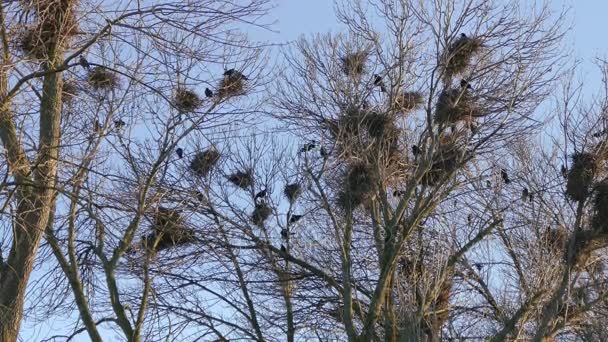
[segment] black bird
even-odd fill
[[[476,267],[478,271],[482,271],[481,270],[483,267],[484,266],[480,263],[475,263],[474,265],[475,269]]]
[[[412,155],[413,153],[414,157],[417,157],[421,152],[420,148],[416,145],[412,145]]]
[[[321,157],[325,159],[329,156],[328,153],[324,147],[322,146],[320,149],[320,153]]]
[[[530,195],[529,190],[527,188],[523,188],[522,193],[522,200],[527,200]]]
[[[213,97],[213,92],[208,88],[206,88],[204,92],[205,92],[205,96],[209,98]]]
[[[267,189],[263,189],[265,190],[262,190],[255,195],[254,200],[256,200],[260,198],[265,198],[267,195]]]
[[[289,223],[295,223],[299,221],[303,216],[304,215],[291,215],[289,221]]]
[[[393,196],[396,197],[400,197],[404,195],[405,193],[405,191],[401,190],[396,190],[393,192]]]
[[[491,188],[492,184],[491,185],[491,181],[487,180],[486,182],[486,186],[487,188]]]
[[[533,202],[534,195],[531,193],[529,195],[529,202]]]
[[[119,119],[114,121],[115,127],[120,130],[121,129],[126,125],[125,121],[121,120],[123,119]]]
[[[608,129],[605,129],[603,130],[592,135],[592,136],[597,138],[608,133]]]
[[[288,239],[288,233],[287,229],[282,229],[280,233],[282,238],[286,240]]]
[[[202,194],[203,193],[197,190],[196,193],[197,199],[201,202],[205,201],[204,200],[204,195]]]
[[[300,149],[299,153],[307,152],[312,150],[312,149],[316,148],[316,141],[312,140],[311,142],[306,144]]]
[[[178,147],[175,151],[177,155],[180,159],[183,158],[183,151],[184,153],[183,149]]]
[[[461,33],[461,39],[467,39],[468,38],[466,34],[465,33]]]
[[[386,88],[383,81],[381,76],[376,74],[374,76],[374,85],[380,88],[381,92],[386,92]]]
[[[561,168],[561,174],[563,178],[567,178],[568,176],[568,171],[565,165],[562,165]]]
[[[473,219],[472,214],[469,214],[467,217],[467,221],[470,226],[471,224]]]
[[[100,133],[102,131],[102,127],[100,121],[96,119],[93,124],[93,131],[96,133]]]
[[[509,184],[511,182],[508,175],[507,171],[505,169],[501,169],[501,176],[505,184]]]
[[[287,252],[286,247],[283,245],[281,245],[280,250],[282,254],[286,254]]]
[[[465,79],[461,79],[460,83],[460,87],[463,88],[467,88],[465,89],[471,90],[472,88],[472,87],[469,82]]]
[[[90,65],[89,63],[84,56],[81,55],[79,58],[79,65],[88,70],[89,68],[90,70]]]
[[[232,68],[233,69],[229,69],[224,72],[224,76],[231,78],[231,77],[240,78],[244,80],[248,80],[249,79],[240,72]]]
[[[224,75],[225,76],[226,76],[230,77],[236,73],[236,70],[234,69],[227,69],[229,70],[225,70]]]

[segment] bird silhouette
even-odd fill
[[[329,156],[327,151],[323,145],[320,149],[320,153],[321,157],[325,159]]]
[[[501,176],[505,184],[509,184],[511,182],[508,175],[507,171],[505,169],[501,169]]]
[[[93,124],[93,131],[96,133],[100,133],[102,130],[102,126],[99,120],[95,119],[94,123]]]
[[[567,178],[568,176],[568,171],[565,165],[562,165],[561,168],[561,174],[563,178]]]
[[[492,184],[491,185],[491,181],[487,180],[486,182],[486,186],[487,188],[491,188]]]
[[[463,88],[467,88],[465,89],[471,90],[472,88],[472,87],[469,82],[465,79],[461,79],[460,83],[460,87]]]
[[[412,145],[412,153],[416,158],[421,152],[420,148],[416,145]]]
[[[380,88],[381,92],[386,92],[386,88],[381,76],[377,74],[375,74],[374,77],[374,85]]]
[[[470,226],[471,224],[473,219],[472,214],[469,214],[467,217],[467,221]]]
[[[287,240],[289,236],[288,237],[288,233],[287,229],[282,229],[280,233],[282,238],[286,240]]]
[[[528,197],[529,197],[529,202],[533,202],[534,196],[531,192]]]
[[[401,190],[394,190],[393,192],[393,196],[396,197],[400,197],[404,195],[405,193],[405,191]]]
[[[312,141],[304,145],[299,151],[299,153],[302,153],[307,152],[315,148],[316,148],[316,141],[312,140]]]
[[[177,155],[180,159],[183,158],[183,151],[184,153],[183,149],[178,147],[175,151]]]
[[[522,193],[522,197],[521,195],[523,201],[527,200],[530,194],[528,189],[527,188],[523,188]]]
[[[478,271],[482,271],[481,270],[483,267],[484,266],[480,263],[475,263],[474,266]]]
[[[90,69],[90,65],[89,63],[84,56],[81,55],[79,58],[79,65],[85,69]]]
[[[208,88],[206,88],[204,92],[205,92],[205,96],[209,98],[213,97],[213,92]]]
[[[126,125],[125,121],[121,120],[123,119],[119,119],[114,121],[115,127],[120,130],[121,129]]]
[[[461,33],[461,39],[467,39],[468,37],[465,33]]]
[[[261,198],[265,198],[267,195],[267,189],[264,189],[262,190],[255,195],[254,200],[260,199]]]
[[[225,76],[226,76],[230,77],[236,73],[236,70],[232,68],[232,69],[225,70],[224,75]]]
[[[291,215],[289,221],[289,223],[295,223],[299,221],[303,216],[304,215]]]
[[[282,254],[286,254],[287,252],[286,247],[283,245],[281,245],[280,250]]]
[[[196,196],[199,201],[202,202],[204,201],[204,197],[203,193],[198,190],[194,193],[196,193]]]

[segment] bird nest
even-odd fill
[[[467,88],[453,88],[442,91],[437,102],[435,116],[435,121],[441,124],[452,124],[460,121],[471,122],[475,118],[483,116],[483,114],[477,106]]]
[[[365,64],[369,54],[365,51],[358,51],[360,52],[350,53],[341,58],[342,64],[342,69],[345,74],[349,76],[359,76],[363,74],[365,70]]]
[[[228,180],[235,185],[243,189],[246,189],[254,185],[253,173],[251,169],[247,169],[243,171],[238,171],[228,176]]]
[[[376,186],[375,180],[373,176],[373,171],[371,165],[364,163],[356,163],[349,166],[341,186],[341,190],[338,195],[338,205],[344,209],[350,210],[354,209],[372,197]]]
[[[201,106],[202,102],[197,93],[191,90],[183,88],[179,88],[175,91],[174,98],[174,105],[180,112],[185,113],[191,112],[197,110]]]
[[[79,91],[79,88],[76,82],[71,80],[64,80],[62,88],[62,97],[65,101],[69,101],[71,100],[78,95]]]
[[[190,165],[190,169],[199,176],[206,176],[215,165],[216,165],[220,158],[220,154],[215,148],[211,148],[204,151],[198,152],[196,153],[191,161]]]
[[[459,160],[463,154],[464,151],[457,141],[457,139],[444,139],[446,140],[440,141],[436,151],[435,151],[431,165],[421,178],[421,183],[426,185],[433,186],[443,179],[447,177],[457,169]]]
[[[255,207],[251,215],[251,218],[253,223],[258,226],[262,226],[263,224],[268,218],[272,212],[272,210],[266,202],[258,202],[260,203],[256,203]]]
[[[246,78],[241,72],[234,70],[225,73],[223,78],[220,82],[218,89],[218,96],[222,98],[230,97],[232,96],[241,95],[245,93],[245,82]]]
[[[295,202],[297,199],[302,193],[302,188],[300,184],[298,183],[290,183],[292,184],[287,184],[284,189],[284,194],[288,199],[291,203]]]
[[[598,183],[594,188],[595,198],[594,197],[593,207],[594,213],[592,219],[591,226],[594,231],[608,233],[608,178]]]
[[[159,207],[155,214],[152,232],[144,237],[143,242],[147,249],[155,251],[159,251],[164,249],[196,242],[196,238],[193,230],[188,228],[183,225],[183,220],[179,211],[176,210]]]
[[[96,90],[109,90],[118,87],[119,83],[118,76],[113,72],[102,67],[95,67],[89,71],[87,82]]]
[[[413,110],[422,106],[424,102],[424,98],[421,92],[403,92],[396,96],[394,100],[393,108],[394,110],[403,114],[406,114]]]
[[[588,231],[579,231],[570,238],[575,238],[574,244],[573,257],[573,264],[579,268],[585,267],[587,262],[595,251],[604,248],[608,246],[608,235],[604,232]],[[566,259],[568,254],[566,250],[564,253],[564,258]]]
[[[445,53],[444,59],[445,63],[445,75],[449,78],[455,75],[461,74],[466,71],[470,64],[472,59],[483,47],[481,39],[474,37],[468,37],[463,34],[450,45]]]
[[[589,190],[592,184],[595,175],[599,167],[598,159],[593,153],[577,152],[572,155],[573,164],[567,175],[566,194],[573,200],[581,202],[587,198],[589,194]]]
[[[556,251],[564,251],[568,240],[568,233],[565,228],[561,226],[557,228],[550,228],[549,226],[542,236],[545,245],[551,250]]]

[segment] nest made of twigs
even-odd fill
[[[407,92],[407,91],[399,94],[395,97],[394,102],[393,109],[403,114],[406,114],[413,110],[418,108],[423,105],[424,101],[424,97],[422,93],[418,92]]]
[[[297,199],[302,193],[302,188],[300,184],[298,183],[290,183],[292,184],[287,184],[284,189],[284,194],[290,202],[290,203],[294,203]]]
[[[463,34],[450,45],[447,50],[444,57],[445,59],[445,73],[448,78],[465,72],[469,66],[473,57],[483,48],[483,44],[480,38],[474,37],[468,37]]]
[[[357,51],[359,52],[350,53],[341,58],[342,64],[342,69],[345,74],[349,76],[359,76],[363,74],[365,70],[365,64],[369,54],[365,51]]]
[[[194,231],[188,228],[183,225],[183,220],[179,211],[167,208],[159,207],[154,216],[153,230],[151,233],[144,237],[143,242],[146,248],[157,251],[184,244],[191,243],[196,241]]]
[[[569,238],[567,230],[564,227],[560,226],[555,228],[548,227],[544,233],[542,237],[544,243],[548,249],[555,251],[564,251]]]
[[[474,99],[466,88],[453,88],[442,91],[437,101],[435,115],[435,121],[441,124],[451,124],[461,121],[470,122],[479,117],[483,117],[483,114],[474,101]]]
[[[597,157],[593,153],[577,152],[572,155],[573,163],[567,175],[566,194],[573,200],[581,202],[585,200],[589,195],[589,191],[596,173],[598,170],[599,166]]]
[[[96,90],[109,90],[118,87],[119,83],[119,79],[117,75],[113,72],[105,68],[101,67],[93,67],[89,72],[87,80],[90,85]]]
[[[247,169],[243,171],[240,170],[228,176],[228,180],[235,185],[243,189],[246,189],[252,186],[254,182],[253,174],[252,170],[248,168],[249,169]]]
[[[342,184],[342,188],[338,195],[338,204],[344,209],[354,210],[354,209],[372,197],[376,186],[375,179],[373,176],[373,171],[371,165],[362,162],[360,163],[355,163],[349,166],[343,181]]]
[[[183,88],[179,88],[175,91],[174,100],[174,105],[180,112],[185,113],[191,112],[197,110],[201,106],[202,102],[199,96],[195,91]]]
[[[265,202],[261,201],[263,202],[256,203],[255,207],[251,215],[252,222],[256,225],[258,226],[262,226],[263,224],[268,218],[272,212],[272,210],[269,205]]]
[[[241,95],[245,93],[245,81],[246,79],[242,73],[238,71],[234,70],[230,74],[225,74],[218,87],[218,96],[222,98],[230,97],[232,96]]]
[[[76,82],[72,80],[64,80],[62,88],[62,97],[65,101],[69,101],[71,100],[78,95],[79,91],[79,88]]]
[[[580,231],[569,238],[575,239],[574,244],[573,257],[573,264],[578,267],[585,267],[587,262],[595,251],[608,246],[608,237],[606,233],[588,230]],[[567,259],[568,252],[567,249],[564,253],[564,259]]]
[[[594,231],[608,233],[608,179],[602,181],[595,185],[594,189],[595,197],[593,203],[593,207],[594,213],[592,219],[591,226]]]
[[[204,151],[197,152],[190,162],[190,168],[193,172],[199,176],[206,176],[219,160],[221,155],[215,148],[211,148]]]
[[[459,159],[463,154],[464,150],[460,145],[457,139],[446,139],[440,142],[433,156],[433,159],[430,167],[424,174],[421,179],[421,183],[426,185],[433,186],[453,172],[457,169]]]

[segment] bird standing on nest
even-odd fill
[[[461,79],[460,83],[460,87],[468,90],[472,90],[472,87],[469,82],[465,79]]]
[[[264,198],[267,196],[267,189],[264,189],[262,190],[255,195],[254,200],[255,200],[259,199]]]
[[[386,88],[381,76],[377,74],[375,74],[374,77],[374,85],[380,88],[381,92],[386,93]]]
[[[84,56],[81,55],[79,58],[79,65],[85,69],[89,70],[90,69],[90,65],[89,63]]]

